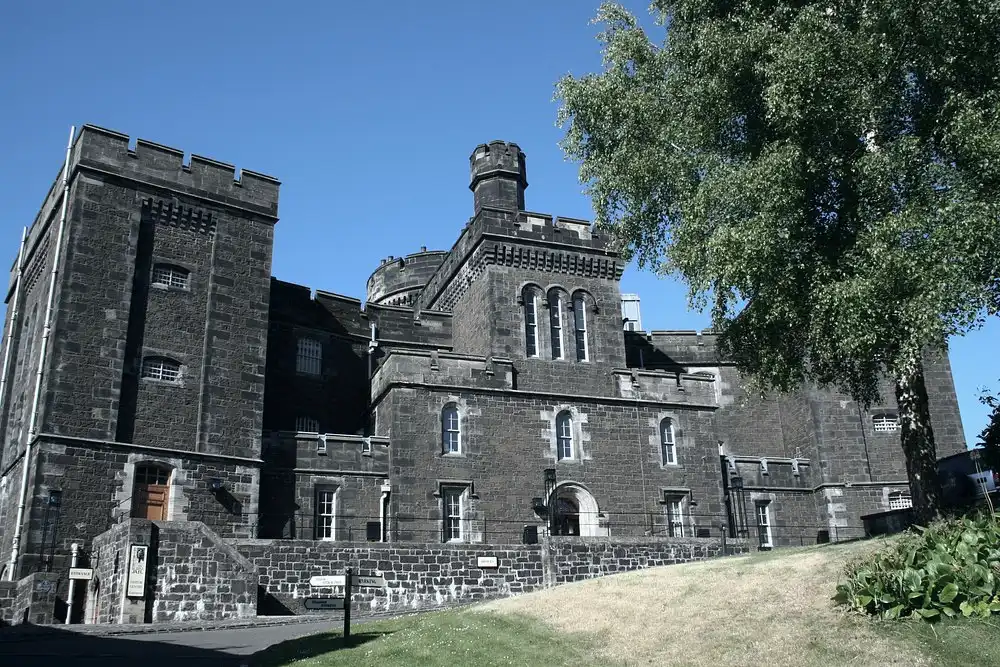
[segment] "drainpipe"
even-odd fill
[[[39,409],[41,386],[46,361],[48,342],[51,334],[53,305],[68,209],[69,191],[69,173],[71,152],[75,130],[74,125],[70,131],[62,177],[63,191],[60,216],[53,259],[53,264],[50,275],[45,315],[45,321],[37,370],[29,423],[29,431],[23,457],[21,483],[9,564],[8,579],[13,581],[19,555],[23,527],[33,440],[37,433],[37,421]]]
[[[71,624],[74,597],[75,579],[70,578],[68,588],[67,610],[66,615],[65,624]],[[79,547],[78,543],[75,542],[71,544],[71,568],[76,568],[78,563]]]
[[[379,523],[380,521],[380,542],[388,542],[388,533],[386,524],[387,514],[387,501],[391,492],[391,485],[389,480],[385,480],[381,487],[381,494],[379,510],[380,514]]]
[[[15,280],[15,288],[11,305],[11,317],[6,335],[6,343],[0,376],[0,410],[2,410],[6,400],[8,385],[8,374],[15,329],[20,313],[20,293],[23,271],[22,265],[28,230],[25,226],[22,233],[22,238],[17,261],[17,270]]]
[[[371,382],[373,376],[374,366],[374,354],[378,347],[377,332],[376,325],[373,321],[370,325],[370,340],[368,344],[367,364],[367,368],[369,383],[369,388],[366,403],[366,411],[364,429],[364,433],[368,436],[374,435],[371,428],[372,416],[372,399],[371,395],[372,391]]]

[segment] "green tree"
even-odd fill
[[[982,391],[979,401],[990,408],[991,412],[988,424],[979,435],[978,447],[982,449],[982,460],[985,467],[1000,473],[1000,394],[994,395],[986,391]]]
[[[900,410],[901,436],[915,507],[925,521],[939,512],[941,496],[923,369],[925,355],[944,352],[949,338],[980,325],[1000,304],[1000,212],[1000,0],[836,0],[812,1],[656,0],[651,7],[659,40],[653,41],[634,16],[620,6],[605,3],[598,12],[605,65],[600,73],[565,77],[557,84],[564,151],[581,165],[581,179],[593,201],[597,222],[640,267],[680,276],[687,284],[692,308],[710,307],[722,354],[729,356],[759,390],[791,390],[805,382],[838,387],[867,408],[879,398],[880,378],[890,378]]]

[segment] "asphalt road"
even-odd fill
[[[58,626],[44,626],[47,631],[35,635],[5,640],[0,633],[0,664],[4,667],[119,667],[178,667],[178,661],[184,661],[184,666],[201,667],[212,665],[223,667],[253,666],[252,654],[282,641],[342,627],[341,621],[322,622],[208,631],[191,631],[105,637],[86,635],[58,629]]]

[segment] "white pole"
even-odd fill
[[[68,591],[67,608],[65,624],[70,624],[71,620],[74,597],[75,579],[71,578],[70,577]],[[78,555],[79,547],[78,543],[75,542],[71,544],[71,568],[76,568],[78,561]]]
[[[21,483],[10,558],[8,576],[13,581],[19,555],[27,496],[27,489],[31,459],[32,442],[37,432],[37,422],[41,385],[47,354],[47,344],[52,330],[52,313],[68,207],[69,193],[69,173],[71,152],[75,130],[75,125],[70,130],[62,176],[63,191],[59,223],[49,283],[44,326],[29,423],[29,431],[22,461]]]

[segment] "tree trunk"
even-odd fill
[[[901,428],[901,443],[905,457],[913,504],[918,522],[923,526],[940,516],[942,507],[942,491],[938,470],[935,444],[924,377],[922,360],[918,357],[913,359],[897,373],[895,388]]]

